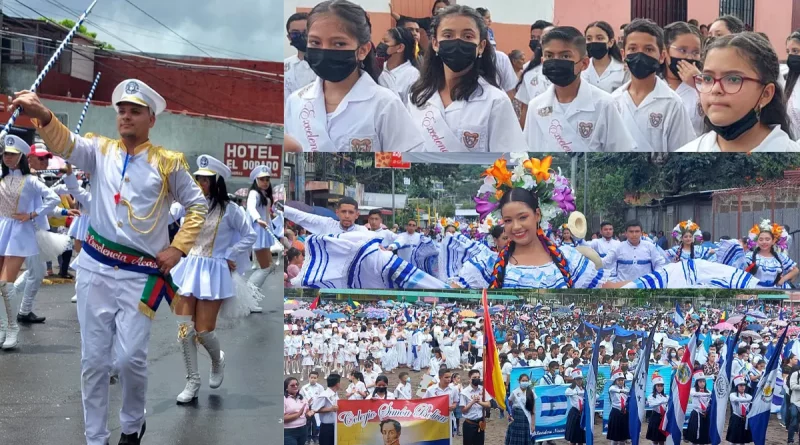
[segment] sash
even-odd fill
[[[176,294],[177,288],[172,281],[171,276],[162,275],[156,262],[155,258],[131,248],[107,240],[101,236],[90,226],[82,249],[94,259],[102,264],[124,270],[141,273],[148,275],[148,279],[145,285],[139,304],[139,310],[152,320],[162,300],[166,300],[171,309],[180,299],[180,295]]]
[[[338,150],[328,134],[327,127],[327,114],[324,101],[324,95],[320,88],[315,98],[311,99],[302,99],[304,94],[299,95],[302,100],[300,109],[297,113],[297,117],[301,128],[299,134],[293,135],[301,143],[304,151],[319,152],[334,152]],[[316,88],[316,82],[310,85],[311,88]]]
[[[543,136],[542,147],[536,147],[536,151],[551,151],[571,153],[572,152],[584,152],[589,151],[588,142],[594,129],[587,127],[588,136],[585,139],[578,134],[568,120],[566,116],[554,116],[552,105],[542,108],[529,110],[528,113],[536,113],[535,120]],[[554,103],[557,99],[553,95]]]
[[[452,131],[446,122],[441,110],[437,106],[428,105],[421,109],[415,106],[410,106],[409,108],[412,121],[419,127],[425,141],[425,150],[432,152],[447,152],[451,151],[458,152],[468,151],[469,149]]]
[[[635,120],[636,110],[630,98],[630,94],[626,91],[627,96],[627,100],[623,100],[625,113],[623,113],[623,122],[627,122],[626,127],[636,143],[638,151],[647,152],[655,152],[648,139],[644,134]]]

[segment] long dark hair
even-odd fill
[[[786,103],[791,98],[794,88],[797,82],[798,78],[800,78],[800,72],[796,71],[789,71],[788,75],[786,79],[784,96]],[[796,30],[787,38],[787,42],[790,40],[794,40],[800,44],[800,30]]]
[[[534,412],[535,402],[532,385],[525,389],[525,394],[526,398],[525,403],[525,408],[530,412]],[[521,384],[522,377],[528,377],[528,380],[531,381],[530,376],[525,374],[521,374],[518,380]]]
[[[293,381],[297,381],[298,380],[294,377],[287,377],[284,381],[284,396],[285,398],[289,397],[293,397],[288,393],[288,388],[289,384]],[[299,390],[296,396],[297,400],[301,400],[304,398],[303,397]]]
[[[483,77],[486,82],[493,86],[498,88],[495,50],[488,40],[488,31],[482,17],[471,7],[460,5],[451,5],[432,18],[431,32],[432,38],[426,51],[420,78],[411,87],[411,102],[418,107],[422,107],[431,97],[445,86],[445,79],[444,64],[433,49],[432,44],[443,18],[453,15],[458,15],[470,18],[474,21],[479,31],[479,40],[487,42],[482,55],[475,61],[465,74],[460,76],[450,92],[453,101],[463,100],[467,101],[475,92],[482,89],[478,82],[479,77]]]
[[[255,179],[250,186],[250,190],[256,191],[260,197],[259,203],[265,207],[269,206],[274,202],[273,195],[273,191],[272,186],[270,181],[267,189],[263,190],[259,188],[257,183],[258,179]]]
[[[688,233],[692,234],[692,243],[690,249],[690,258],[695,260],[694,248],[696,244],[694,238],[694,232],[688,229],[681,231],[681,237],[679,240],[679,250],[677,251],[679,259],[682,254],[684,246],[683,237],[684,234]]]
[[[345,32],[357,40],[359,47],[371,42],[371,23],[368,15],[364,9],[360,6],[347,0],[326,0],[316,5],[309,14],[307,24],[309,31],[314,22],[320,15],[327,14],[332,14],[339,18],[343,23]],[[372,77],[377,83],[380,73],[378,66],[374,46],[372,46],[363,61],[360,68]]]
[[[220,205],[222,214],[230,201],[230,198],[228,194],[225,181],[221,176],[215,175],[213,176],[205,176],[210,179],[209,194],[209,203],[210,201],[208,212],[213,211],[216,206]]]
[[[415,56],[416,46],[416,42],[412,34],[408,29],[401,27],[396,27],[388,30],[389,35],[399,44],[403,44],[404,46],[403,56],[404,60],[409,61],[414,67],[419,68],[419,64]]]
[[[752,250],[751,263],[745,270],[747,272],[754,275],[758,272],[758,266],[756,261],[757,255],[762,249],[757,246]],[[778,254],[773,245],[770,249],[770,253],[776,260],[781,266],[782,264],[781,260]],[[776,285],[782,276],[782,268],[779,268],[775,279],[772,285]],[[770,233],[774,241],[774,235],[770,232],[760,232],[763,233]]]
[[[746,60],[757,73],[763,85],[774,84],[775,92],[771,101],[761,109],[758,121],[767,126],[777,125],[793,139],[791,129],[789,124],[783,91],[778,81],[780,74],[780,67],[778,57],[769,41],[754,32],[742,32],[742,33],[725,36],[713,39],[705,50],[704,60],[712,49],[733,48]],[[713,131],[706,122],[706,131]]]
[[[604,21],[598,21],[591,23],[585,28],[584,35],[587,34],[589,29],[593,27],[597,27],[606,33],[608,38],[609,42],[615,39],[615,34],[613,29],[610,24]],[[609,48],[608,55],[615,60],[622,63],[622,57],[620,49],[615,40],[613,45]]]
[[[534,69],[542,63],[543,52],[541,43],[540,39],[540,44],[537,49],[538,50],[533,51],[533,57],[521,74],[518,83],[515,88],[515,92],[522,85],[525,74]],[[543,30],[548,27],[552,26],[552,23],[542,20],[538,20],[532,24],[530,30],[540,29]]]
[[[19,169],[23,175],[28,175],[31,173],[26,154],[20,154],[20,158],[17,165],[17,169]],[[0,178],[3,178],[10,173],[10,169],[2,162],[2,174]]]
[[[719,17],[712,22],[712,24],[718,21],[724,22],[729,31],[733,34],[737,34],[741,33],[745,31],[745,26],[743,21],[737,17],[732,15],[725,15],[720,17]]]
[[[573,281],[566,259],[561,252],[544,233],[540,226],[537,231],[539,240],[550,255],[553,261],[564,277],[567,287],[573,287]],[[510,239],[509,242],[500,254],[492,273],[493,280],[490,285],[490,289],[502,289],[508,263],[514,252],[516,243]],[[505,194],[500,201],[500,211],[508,202],[522,202],[526,204],[534,211],[539,208],[539,204],[537,196],[531,191],[523,188],[515,188]]]

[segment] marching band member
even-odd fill
[[[745,444],[753,442],[751,432],[747,427],[747,416],[753,396],[747,393],[747,386],[745,376],[738,375],[733,378],[733,383],[736,389],[730,394],[729,398],[731,406],[731,414],[726,435],[726,440],[733,444]]]
[[[565,429],[565,438],[570,444],[575,445],[586,443],[586,436],[585,429],[581,427],[581,419],[583,415],[585,387],[581,370],[576,368],[572,372],[571,376],[572,380],[570,387],[565,390],[565,394],[568,398],[571,407],[567,417]]]
[[[272,257],[271,248],[276,241],[274,228],[272,207],[274,203],[273,189],[270,181],[271,169],[265,165],[254,167],[250,174],[251,185],[248,194],[246,205],[247,213],[252,222],[257,237],[253,246],[253,253],[259,267],[250,277],[248,281],[260,290],[268,276],[277,268],[272,263]]]

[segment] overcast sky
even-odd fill
[[[196,44],[214,57],[279,61],[283,60],[282,32],[283,0],[130,0],[135,4],[182,36]],[[111,34],[146,52],[202,56],[207,57],[202,51],[190,45],[155,21],[145,15],[124,0],[99,0],[85,24],[89,31],[97,32],[97,39],[111,44],[118,50],[137,51]],[[34,17],[35,13],[21,5],[20,1],[46,16],[55,20],[66,18],[75,19],[90,4],[91,0],[4,0],[5,14],[11,16]],[[56,5],[59,3],[78,12],[71,16]]]

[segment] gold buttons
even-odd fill
[[[119,266],[114,266],[114,270],[117,271],[119,270]]]
[[[123,223],[122,221],[118,221],[117,224],[118,227],[121,228],[123,227]]]
[[[125,183],[126,182],[130,182],[130,177],[128,176],[124,178]]]

